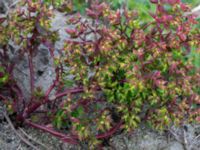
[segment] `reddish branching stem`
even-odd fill
[[[62,141],[73,144],[78,144],[77,139],[73,138],[75,137],[71,135],[68,135],[58,132],[51,128],[40,125],[39,125],[28,120],[25,120],[25,124],[26,124],[34,128],[36,128],[51,134],[56,137],[60,138]]]
[[[28,57],[29,65],[30,79],[30,86],[31,94],[33,94],[34,90],[34,71],[33,67],[34,69],[33,63],[33,59],[31,54],[29,54]]]
[[[118,125],[116,125],[108,131],[105,133],[97,135],[96,136],[97,139],[101,139],[106,138],[112,136],[115,132],[119,130],[123,122],[124,121],[120,121],[120,122],[116,124]]]
[[[4,101],[2,102],[7,102],[7,98],[4,96],[0,94],[0,100]]]
[[[85,90],[82,88],[71,88],[73,89],[68,89],[61,93],[56,94],[54,98],[50,100],[54,100],[60,98],[69,94],[75,94],[83,92]]]
[[[47,104],[45,103],[51,102],[59,98],[61,98],[69,94],[75,94],[80,93],[84,91],[83,88],[71,88],[73,89],[68,89],[61,93],[55,95],[55,97],[54,95],[52,99],[50,99],[46,97],[45,98],[43,102],[42,101],[40,102],[32,102],[32,104],[31,104],[25,108],[24,112],[23,113],[23,118],[26,119],[30,114],[36,110],[42,105]]]

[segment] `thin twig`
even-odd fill
[[[19,4],[20,0],[18,0],[14,2],[8,7],[10,8],[15,7],[13,6],[17,5],[18,2]]]
[[[8,4],[4,3],[7,10],[5,14],[6,14],[6,17],[8,15],[12,7],[16,6],[20,1],[21,0],[18,0],[12,3],[12,4],[8,6]]]
[[[30,140],[38,145],[39,145],[45,148],[45,149],[49,149],[49,148],[40,142],[35,139],[34,139],[27,134],[22,128],[19,128],[20,131]]]
[[[176,135],[178,134],[175,134],[173,130],[169,130],[170,133],[174,136],[175,140],[182,144],[184,143],[179,139],[180,138]]]
[[[198,140],[199,137],[200,139],[200,134],[194,138],[194,141]]]
[[[26,139],[19,133],[17,131],[11,121],[9,117],[5,111],[4,110],[3,114],[6,120],[11,128],[20,139],[20,140],[35,150],[40,150],[38,148],[31,143]]]
[[[20,150],[21,148],[21,144],[19,144],[17,148],[17,150]]]
[[[26,73],[19,68],[20,67],[15,67],[17,71],[25,75],[26,76],[28,76],[28,73]]]
[[[191,150],[193,148],[195,144],[197,144],[199,137],[200,139],[200,134],[194,138],[191,143],[189,147]]]
[[[185,150],[189,150],[188,145],[188,140],[187,139],[185,130],[183,128],[183,145]]]
[[[34,70],[33,61],[32,54],[29,54],[28,58],[29,64],[29,70],[30,80],[30,84],[31,96],[33,94],[34,90]]]

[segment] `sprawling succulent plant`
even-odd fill
[[[153,21],[144,23],[140,21],[138,14],[125,8],[118,10],[113,10],[105,3],[94,2],[87,11],[87,16],[82,17],[79,13],[72,16],[67,22],[74,25],[74,29],[66,29],[66,32],[70,35],[70,39],[67,39],[61,56],[57,57],[53,54],[54,47],[53,45],[56,40],[56,33],[50,31],[50,17],[53,14],[47,5],[41,1],[34,1],[24,0],[20,8],[15,10],[6,18],[0,18],[0,45],[2,50],[0,52],[0,98],[7,106],[11,113],[15,113],[17,122],[23,123],[50,133],[64,141],[76,144],[80,141],[88,141],[89,145],[92,146],[99,144],[99,140],[111,136],[120,129],[124,129],[130,131],[136,128],[143,122],[153,128],[160,129],[164,129],[172,124],[180,125],[186,122],[200,122],[200,95],[199,91],[200,87],[200,75],[199,68],[192,63],[193,59],[190,55],[191,50],[199,53],[200,47],[200,34],[199,29],[195,28],[196,21],[193,15],[185,16],[184,12],[188,11],[189,7],[178,0],[150,0],[157,7],[156,12],[152,13]],[[45,44],[50,50],[51,57],[54,61],[56,77],[52,84],[47,91],[43,92],[34,85],[34,75],[33,56],[37,51],[39,44]],[[8,62],[7,46],[10,39],[21,47],[19,56],[24,57],[28,56],[30,72],[31,98],[27,103],[20,88],[15,81],[13,77],[13,70],[15,64]],[[39,119],[32,119],[41,117],[33,114],[42,106],[49,106],[42,109],[47,122],[40,125]],[[70,133],[67,135],[61,132],[67,128]],[[50,128],[48,124],[51,124],[60,131]],[[73,76],[73,80],[67,80],[68,75]],[[51,96],[53,90],[57,92]]]
[[[197,23],[193,16],[185,16],[183,15],[189,8],[184,4],[179,1],[164,1],[150,1],[157,6],[156,12],[151,14],[155,21],[141,24],[136,13],[125,9],[121,10],[113,11],[104,3],[95,3],[91,8],[87,10],[87,20],[77,15],[68,20],[77,27],[73,29],[67,29],[66,32],[71,35],[72,40],[67,40],[64,50],[66,54],[64,60],[67,66],[71,68],[70,73],[74,75],[74,80],[77,86],[85,88],[80,100],[87,102],[96,102],[100,90],[103,95],[103,100],[106,101],[111,109],[106,110],[107,114],[113,114],[113,108],[123,123],[123,129],[131,130],[139,126],[142,121],[144,121],[153,128],[162,129],[173,124],[179,125],[185,122],[199,120],[199,109],[198,105],[200,101],[199,93],[195,92],[199,87],[199,70],[192,63],[192,58],[188,57],[192,48],[199,52],[199,30],[193,26]],[[112,118],[103,116],[103,121],[101,116],[98,123],[95,118],[91,120],[99,129],[108,130],[113,122]],[[88,130],[88,123],[85,118],[81,124]],[[72,99],[72,103],[78,103]],[[101,113],[105,111],[99,109]]]

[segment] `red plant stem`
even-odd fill
[[[33,112],[42,105],[55,100],[62,97],[67,95],[70,94],[75,94],[79,93],[84,92],[84,89],[81,87],[77,88],[68,89],[61,93],[56,94],[53,98],[50,99],[46,97],[45,98],[43,102],[38,102],[34,103],[27,107],[25,109],[22,116],[23,116],[24,119],[28,117],[29,114]],[[98,88],[97,86],[96,90],[100,90],[99,86]]]
[[[90,44],[94,42],[90,41],[81,41],[69,40],[65,40],[66,42],[70,42],[76,44]]]
[[[60,138],[62,141],[72,144],[78,144],[78,142],[75,138],[74,136],[68,135],[58,132],[51,128],[46,127],[41,125],[36,124],[28,120],[25,120],[25,124],[26,124],[34,128],[36,128],[49,133],[56,137]]]
[[[68,94],[74,94],[84,92],[84,89],[82,88],[74,88],[72,89],[68,89],[61,93],[56,94],[53,100],[54,100],[61,97],[66,96]]]
[[[9,65],[8,70],[9,74],[12,74],[13,71],[15,66],[15,63],[13,63]]]
[[[99,103],[106,102],[102,99],[97,99],[93,101],[89,100],[86,100],[84,99],[71,106],[71,110],[75,110],[76,109],[81,105],[85,107],[86,107],[91,103]]]
[[[25,124],[26,124],[34,128],[36,128],[42,130],[51,134],[56,137],[61,139],[62,141],[72,144],[78,144],[77,137],[79,136],[73,135],[68,135],[58,132],[51,128],[46,127],[41,125],[36,124],[28,120],[25,120]],[[106,138],[113,135],[121,126],[122,125],[122,121],[121,120],[118,124],[105,133],[96,135],[97,140],[98,139],[101,139]]]
[[[52,43],[49,41],[47,40],[49,39],[42,39],[43,41],[43,43],[49,50],[51,57],[54,58],[54,52],[53,54],[54,50],[53,47],[54,47]]]
[[[150,25],[155,24],[155,21],[151,21],[153,22],[150,22],[143,26],[142,29],[144,30],[150,26]]]
[[[13,86],[15,86],[15,90],[16,89],[21,100],[24,100],[24,96],[22,91],[20,87],[16,84]]]
[[[76,118],[72,117],[70,117],[70,121],[76,123],[80,123],[80,120]]]
[[[43,104],[40,102],[36,102],[30,105],[25,108],[23,114],[22,115],[25,120],[29,115],[30,114],[33,112]]]
[[[68,89],[61,93],[56,94],[53,100],[54,100],[61,97],[65,96],[70,93],[71,94],[75,94],[84,92],[84,89],[81,87],[79,88]],[[98,87],[95,89],[94,90],[98,91],[102,89]]]
[[[0,94],[0,98],[4,101],[6,102],[7,98]]]
[[[48,88],[45,94],[45,98],[46,100],[49,96],[51,92],[55,87],[56,85],[59,81],[59,68],[55,68],[56,75],[56,79],[54,80],[52,85]],[[52,53],[52,57],[55,57],[53,55]]]
[[[45,97],[48,97],[49,96],[51,92],[54,88],[56,86],[57,80],[54,80],[52,85],[48,88],[45,94]]]
[[[99,139],[106,138],[114,134],[121,126],[123,122],[121,120],[118,124],[105,133],[96,135],[96,138]]]
[[[16,99],[14,99],[13,104],[15,111],[18,111],[19,109],[19,104],[23,104],[24,100],[22,94],[19,89],[14,86],[11,86],[11,90],[15,93],[18,98]]]
[[[78,93],[83,92],[83,88],[76,88],[72,89],[68,89],[62,93],[61,93],[57,95],[52,99],[49,100],[46,96],[43,102],[37,102],[33,103],[27,107],[25,109],[22,116],[23,116],[24,119],[28,117],[30,113],[34,112],[34,111],[42,105],[57,99],[58,98],[62,97],[70,93],[70,94],[74,94]]]
[[[29,65],[30,77],[30,84],[31,94],[33,94],[34,90],[34,73],[33,64],[32,55],[31,52],[28,56]]]

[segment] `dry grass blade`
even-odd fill
[[[48,147],[35,139],[34,139],[30,136],[21,128],[18,129],[30,140],[38,145],[39,145],[48,150],[49,150],[49,147]]]
[[[29,146],[35,150],[40,150],[35,146],[31,143],[31,142],[26,139],[19,133],[18,132],[15,128],[12,122],[6,112],[4,110],[3,114],[6,120],[11,128],[20,139],[21,141],[25,143],[25,144]]]

